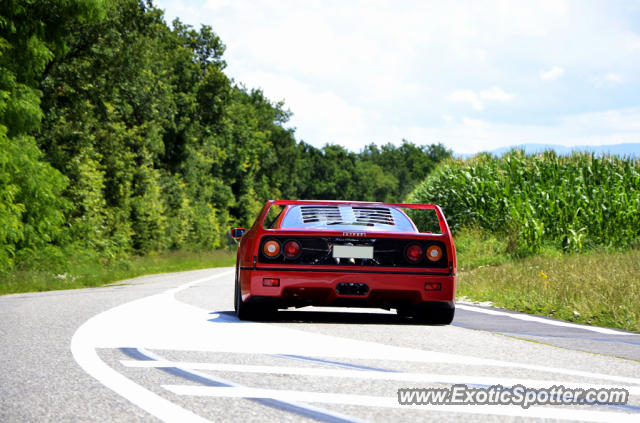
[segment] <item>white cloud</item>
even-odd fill
[[[604,76],[606,81],[616,84],[622,82],[622,79],[620,75],[614,73],[610,73]]]
[[[450,115],[442,115],[442,119],[444,123],[449,124],[453,122],[454,122],[454,117]]]
[[[497,86],[494,86],[489,89],[480,92],[480,97],[486,100],[502,102],[508,102],[512,100],[514,96],[513,94],[507,93]]]
[[[624,44],[625,48],[632,54],[637,54],[637,51],[640,50],[640,35],[636,34],[632,32],[628,32],[626,36]]]
[[[488,101],[503,102],[510,102],[515,95],[505,92],[500,87],[494,86],[488,89],[483,90],[478,93],[471,90],[457,90],[451,93],[447,98],[450,102],[465,103],[469,103],[475,110],[482,111],[485,107],[485,103]]]
[[[398,142],[403,138],[422,143],[441,141],[462,153],[527,142],[574,143],[640,141],[640,136],[627,112],[640,104],[640,40],[630,3],[578,2],[571,0],[548,0],[536,2],[518,2],[499,0],[458,1],[386,0],[315,0],[303,2],[295,0],[155,0],[158,7],[166,9],[169,22],[176,16],[195,26],[210,24],[226,45],[227,75],[251,87],[261,87],[271,100],[283,99],[294,114],[291,124],[297,128],[296,137],[317,146],[331,141],[356,150],[368,143]],[[604,97],[602,87],[617,91]],[[482,112],[482,120],[471,119]]]
[[[540,79],[544,81],[553,81],[559,79],[564,73],[564,69],[558,66],[553,66],[552,68],[546,71],[541,71],[539,75],[540,75]]]
[[[622,76],[616,73],[611,72],[605,74],[597,75],[588,77],[588,79],[594,86],[598,88],[607,87],[613,87],[624,82]]]
[[[577,114],[563,117],[560,120],[562,127],[572,127],[577,133],[600,134],[615,133],[617,137],[621,134],[628,134],[624,138],[626,139],[635,137],[635,142],[640,142],[640,107],[632,107],[634,108],[619,109]]]
[[[418,143],[427,144],[440,141],[458,153],[473,153],[492,150],[497,148],[529,143],[540,143],[569,146],[578,145],[607,145],[625,143],[640,142],[640,107],[563,116],[554,125],[520,125],[504,123],[495,123],[478,119],[464,118],[450,123],[445,127],[429,127],[415,126],[408,128],[397,127],[389,130],[390,133],[396,134]]]
[[[491,128],[491,124],[488,122],[479,119],[475,119],[466,117],[463,117],[461,121],[464,128],[467,128],[475,130],[486,130]]]
[[[474,91],[470,90],[456,90],[447,97],[448,100],[452,102],[467,103],[471,105],[475,110],[482,111],[484,108],[484,104],[479,97]]]
[[[318,146],[328,143],[341,144],[356,151],[369,142],[363,135],[366,131],[366,112],[360,108],[350,104],[330,90],[317,90],[313,87],[298,80],[281,75],[261,72],[242,74],[241,80],[253,85],[259,81],[265,95],[270,99],[287,98],[285,107],[289,108],[294,112],[288,126],[298,128],[297,137]]]
[[[207,0],[205,7],[212,10],[220,9],[227,6],[231,3],[231,0]]]

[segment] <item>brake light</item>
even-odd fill
[[[267,286],[276,287],[280,286],[280,280],[277,278],[263,278],[263,286]]]
[[[426,255],[429,261],[436,262],[441,259],[443,254],[442,250],[439,246],[435,245],[430,245],[427,249]]]
[[[278,256],[280,252],[281,248],[279,241],[271,240],[264,243],[263,248],[263,253],[269,258],[274,258]]]
[[[421,246],[416,244],[412,244],[407,247],[405,251],[405,255],[408,261],[412,263],[418,263],[422,258],[423,254],[423,250]]]
[[[300,254],[301,252],[301,248],[300,244],[296,241],[294,240],[290,240],[285,243],[283,248],[283,252],[285,256],[289,259],[293,259],[297,258]]]

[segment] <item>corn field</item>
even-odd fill
[[[552,151],[534,155],[526,155],[516,149],[498,159],[486,153],[467,160],[451,160],[440,165],[410,194],[409,201],[419,203],[434,203],[440,205],[453,229],[469,226],[475,226],[507,237],[511,252],[529,253],[538,251],[545,245],[552,245],[570,251],[597,246],[622,247],[640,246],[640,160],[582,153],[575,153],[569,156],[558,156]]]

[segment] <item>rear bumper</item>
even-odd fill
[[[243,300],[251,302],[268,302],[279,307],[312,305],[325,306],[349,306],[395,308],[408,305],[414,305],[429,301],[446,302],[451,304],[455,301],[456,275],[413,272],[377,272],[373,270],[365,271],[332,270],[259,269],[245,268],[240,270],[241,289]],[[348,284],[366,284],[366,294],[348,295],[349,290],[336,288]],[[279,279],[279,286],[263,286],[263,279]],[[430,290],[424,289],[428,282]]]

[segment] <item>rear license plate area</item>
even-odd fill
[[[354,282],[344,282],[342,283],[338,283],[336,287],[336,292],[340,295],[348,295],[363,296],[368,294],[369,288],[367,284]]]
[[[332,254],[334,258],[348,258],[369,259],[373,259],[373,246],[360,246],[338,245],[334,245]]]

